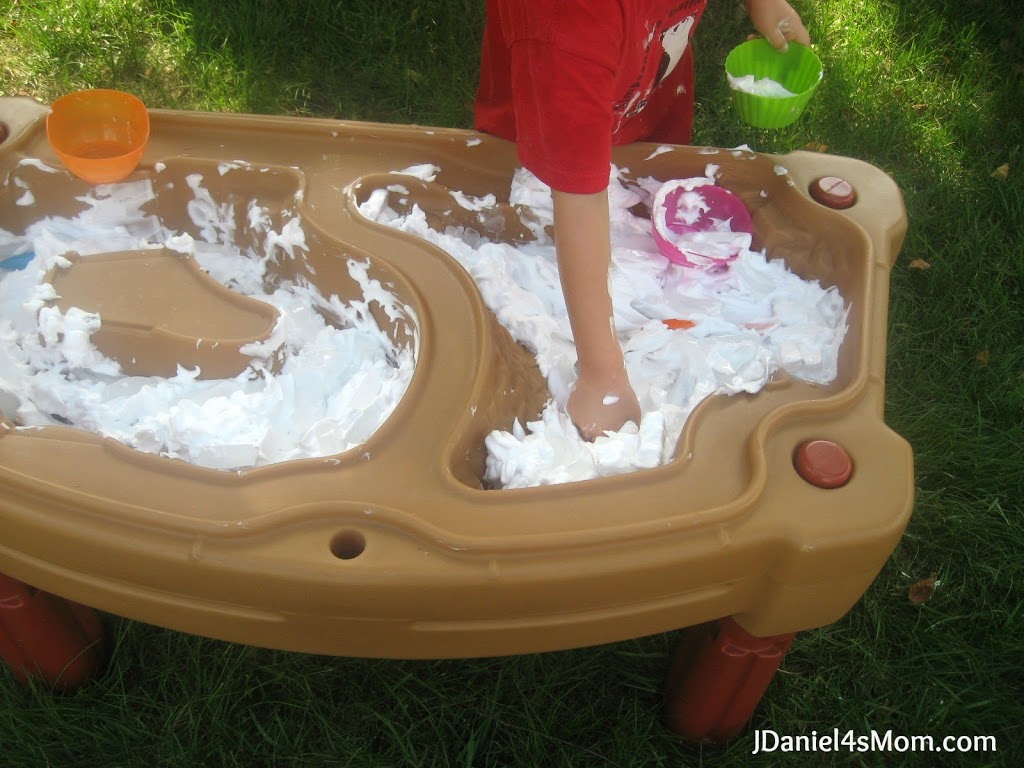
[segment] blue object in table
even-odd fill
[[[34,251],[9,257],[0,261],[0,269],[10,271],[16,271],[24,269],[35,256]]]

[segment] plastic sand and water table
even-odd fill
[[[47,107],[26,99],[0,99],[0,161],[0,569],[0,654],[23,674],[57,664],[51,678],[72,677],[68,667],[31,651],[40,631],[33,612],[57,611],[82,643],[99,635],[86,606],[185,632],[286,650],[349,656],[439,658],[527,653],[603,643],[696,626],[670,678],[669,708],[678,730],[696,738],[729,737],[745,722],[795,632],[835,622],[864,594],[902,535],[913,501],[910,447],[883,422],[888,276],[907,227],[899,191],[882,171],[854,159],[800,152],[772,157],[748,150],[638,145],[617,149],[610,169],[616,326],[644,413],[642,422],[588,443],[579,439],[563,410],[576,362],[554,268],[548,190],[517,167],[514,145],[469,131],[307,119],[149,111],[149,138],[137,167],[120,181],[98,185],[70,174],[46,140]],[[667,183],[684,195],[725,189],[749,214],[749,225],[715,224],[715,252],[699,265],[666,259],[656,238],[657,199]],[[742,657],[755,660],[743,689],[723,692],[722,707],[744,700],[739,722],[724,722],[696,692]],[[837,179],[857,194],[829,198]],[[692,239],[676,244],[702,254]]]

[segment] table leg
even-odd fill
[[[17,681],[26,682],[31,679],[39,679],[52,686],[64,689],[76,689],[99,671],[104,655],[104,632],[99,616],[93,609],[40,590],[0,573],[0,659],[7,663]]]
[[[729,617],[687,629],[675,654],[665,687],[665,714],[669,726],[681,736],[689,740],[713,743],[725,742],[739,735],[750,720],[771,680],[794,639],[794,633],[763,638],[750,635]]]

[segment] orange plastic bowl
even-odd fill
[[[148,111],[142,101],[133,95],[110,89],[93,89],[70,93],[56,100],[51,106],[46,125],[48,140],[65,167],[78,177],[93,183],[110,183],[123,180],[135,170],[148,141],[150,128]]]

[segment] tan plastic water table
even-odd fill
[[[6,576],[9,610],[45,594],[119,615],[189,633],[292,651],[362,657],[443,658],[529,653],[612,642],[687,627],[706,627],[704,644],[723,659],[744,645],[769,666],[752,675],[770,678],[793,633],[837,621],[862,597],[901,537],[912,507],[913,473],[911,448],[883,422],[888,277],[907,228],[901,194],[884,172],[854,159],[804,152],[771,157],[748,151],[682,147],[658,154],[650,144],[617,149],[613,160],[636,177],[679,178],[702,175],[709,161],[721,167],[719,183],[741,196],[753,213],[756,246],[803,276],[837,287],[851,308],[835,383],[817,387],[778,374],[760,394],[710,397],[692,414],[671,464],[625,476],[516,491],[483,488],[484,436],[537,416],[547,391],[530,353],[517,345],[486,308],[469,276],[453,259],[424,241],[368,221],[355,209],[372,191],[400,183],[440,226],[453,216],[449,189],[476,195],[507,192],[517,162],[514,145],[469,131],[324,120],[152,110],[151,139],[133,179],[152,177],[156,195],[151,210],[171,229],[196,234],[187,212],[187,174],[200,173],[213,198],[243,210],[250,199],[302,219],[310,253],[281,267],[283,277],[305,276],[328,294],[350,299],[358,289],[343,267],[348,257],[370,261],[370,272],[414,310],[415,321],[380,319],[402,344],[419,335],[419,360],[409,390],[389,420],[361,448],[338,455],[227,473],[135,451],[109,439],[62,425],[22,431],[8,416],[0,424],[0,571]],[[48,174],[24,158],[61,168],[45,137],[46,106],[28,99],[0,99],[1,226],[18,235],[43,214],[75,216],[90,185],[63,171]],[[232,339],[258,337],[267,319],[208,285],[187,300],[206,328],[236,321],[218,352],[160,335],[157,316],[112,331],[105,351],[150,373],[182,361],[233,370]],[[120,284],[153,269],[154,281],[175,280],[156,253],[110,254],[99,279],[76,281],[78,295]],[[707,692],[725,673],[678,660],[669,689],[689,688],[674,705],[709,717]],[[500,215],[469,223],[491,238],[526,237],[514,206],[499,206]],[[390,174],[423,162],[441,168],[433,184]],[[689,734],[705,739],[737,731],[714,723]],[[7,646],[43,641],[11,635]],[[27,188],[37,205],[15,205]],[[240,166],[221,176],[220,162]]]

